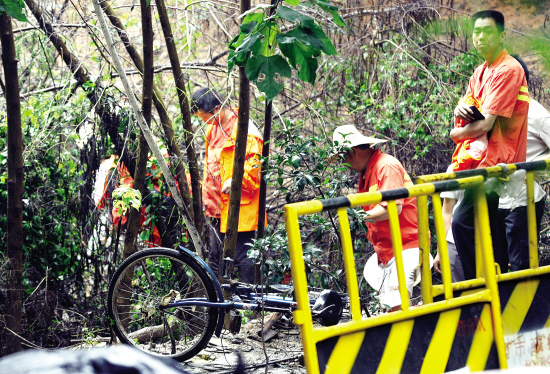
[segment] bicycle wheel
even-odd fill
[[[127,258],[116,271],[110,284],[108,295],[108,310],[115,333],[120,340],[150,354],[171,358],[181,361],[191,358],[204,348],[212,336],[217,321],[218,309],[198,306],[170,308],[162,310],[158,307],[164,297],[170,296],[172,302],[179,299],[194,298],[204,298],[212,302],[217,302],[216,292],[212,281],[198,264],[172,249],[160,248],[153,248],[140,251]]]

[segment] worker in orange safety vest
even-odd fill
[[[205,213],[210,223],[209,242],[210,251],[208,261],[211,268],[218,274],[220,261],[223,251],[223,242],[226,230],[229,204],[229,194],[231,186],[238,117],[238,110],[224,106],[222,98],[216,91],[206,88],[201,88],[192,95],[192,113],[197,114],[206,125],[205,142],[205,163],[202,190],[203,203],[205,207]],[[247,283],[254,283],[254,260],[247,258],[248,248],[251,244],[258,226],[258,216],[260,177],[260,156],[262,152],[263,140],[256,126],[250,121],[248,131],[238,229],[237,244],[234,263],[240,281]]]
[[[104,160],[97,171],[93,194],[94,201],[98,209],[102,209],[110,203],[112,188],[108,187],[112,177],[114,189],[121,186],[133,187],[133,178],[125,165],[116,154],[111,154],[109,158]],[[153,189],[152,188],[149,195],[157,193],[163,193],[161,211],[166,220],[168,227],[169,233],[175,241],[176,236],[178,215],[171,211],[177,211],[170,192],[162,191],[164,182],[162,180],[160,170],[153,156],[149,158],[147,166],[148,170],[147,176],[151,181]],[[150,214],[146,212],[146,207],[142,206],[140,210],[141,214],[139,225],[140,229],[146,229],[151,232],[147,241],[149,246],[158,246],[162,244],[161,237],[157,227],[148,223]],[[110,220],[115,227],[124,226],[128,220],[125,214],[121,216],[117,209],[110,207]],[[168,152],[165,147],[161,146],[161,151],[164,157],[168,158]],[[148,196],[142,196],[145,205]],[[158,139],[155,136],[155,140],[159,143]],[[141,227],[144,225],[149,227]]]

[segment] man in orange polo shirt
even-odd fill
[[[341,146],[351,149],[345,153],[345,162],[355,171],[360,173],[358,192],[367,192],[382,191],[412,186],[411,179],[400,162],[392,156],[371,147],[386,141],[362,135],[353,125],[345,125],[337,128],[333,134],[333,141],[337,146]],[[367,214],[368,240],[373,244],[375,253],[368,261],[373,265],[365,267],[372,271],[364,276],[371,286],[380,291],[381,302],[393,308],[398,307],[401,303],[398,291],[397,272],[391,238],[387,207],[388,203],[386,201],[362,207]],[[419,278],[412,272],[417,271],[419,263],[418,232],[416,200],[412,198],[394,200],[398,210],[403,249],[405,276],[410,296],[415,282]]]
[[[466,96],[470,95],[481,104],[481,112],[486,119],[474,120],[474,114],[468,105],[459,103],[453,114],[459,119],[472,121],[463,127],[451,129],[450,136],[456,142],[486,134],[489,138],[486,155],[477,168],[482,168],[499,164],[526,161],[527,126],[527,117],[529,106],[528,89],[524,71],[519,63],[507,53],[503,46],[505,35],[503,14],[496,11],[489,10],[476,13],[472,16],[473,34],[473,45],[484,58],[486,62],[477,68],[470,80]],[[471,190],[467,190],[463,201],[454,213],[452,229],[457,249],[462,262],[465,278],[470,279],[475,278],[475,243],[473,211],[473,194]],[[495,259],[503,272],[507,272],[506,246],[501,245],[498,221],[498,195],[491,191],[487,196]]]
[[[217,273],[219,269],[220,260],[223,253],[223,242],[227,226],[229,202],[229,194],[231,186],[238,119],[238,110],[223,105],[224,101],[217,92],[208,88],[201,88],[192,95],[192,112],[198,115],[206,125],[205,146],[205,163],[202,189],[205,212],[211,224],[209,239],[210,251],[208,261],[209,266]],[[262,153],[263,141],[261,134],[254,123],[250,121],[248,131],[238,228],[237,243],[234,262],[238,274],[239,280],[245,283],[254,283],[254,260],[248,258],[247,253],[258,226],[259,191],[260,183],[260,169],[261,163],[259,157]]]

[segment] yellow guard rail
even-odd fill
[[[300,326],[307,373],[440,373],[468,366],[472,371],[507,367],[507,353],[510,348],[505,341],[505,336],[517,335],[526,324],[537,329],[550,326],[550,304],[545,301],[550,295],[550,267],[539,268],[535,211],[533,197],[534,170],[550,169],[550,160],[516,164],[447,174],[435,174],[417,178],[417,185],[400,189],[356,194],[324,200],[316,200],[285,205],[284,210],[297,306],[293,321]],[[387,200],[392,242],[398,273],[402,310],[369,318],[362,318],[361,307],[347,209],[381,202]],[[299,222],[299,217],[329,210],[337,210],[347,286],[350,302],[351,321],[328,327],[314,327],[311,314]],[[499,275],[494,262],[484,183],[487,177],[505,177],[518,169],[526,170],[531,269]],[[476,238],[477,279],[452,284],[439,192],[459,189],[473,189]],[[401,236],[395,200],[416,196],[418,212],[422,305],[410,309],[403,267]],[[430,239],[428,199],[431,195],[437,242],[441,253],[442,285],[432,285],[432,276],[429,264]],[[529,318],[534,302],[543,305],[541,318]],[[525,294],[531,301],[523,302]],[[505,286],[505,293],[498,289]],[[550,331],[548,342],[550,352]]]

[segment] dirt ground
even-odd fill
[[[240,354],[247,374],[256,374],[265,373],[266,367],[266,352],[268,357],[268,374],[301,374],[306,372],[303,362],[303,352],[299,328],[286,320],[282,320],[271,329],[274,335],[265,342],[265,354],[263,344],[257,333],[261,330],[261,322],[258,318],[243,322],[240,332],[235,335],[224,329],[220,338],[212,337],[206,348],[190,360],[182,363],[176,363],[176,367],[186,373],[195,374],[216,374],[233,373],[238,361],[238,354]],[[73,346],[70,350],[103,348],[107,346],[109,338],[101,338]],[[264,323],[269,320],[271,313],[266,313]]]
[[[207,347],[192,359],[177,366],[190,373],[197,374],[210,373],[214,374],[231,373],[237,362],[237,352],[241,355],[247,372],[256,374],[265,373],[265,367],[266,359],[262,342],[258,340],[257,333],[261,328],[261,320],[254,319],[242,325],[240,333],[236,335],[224,331],[220,338],[213,337]],[[303,353],[298,326],[282,323],[271,329],[278,334],[264,344],[269,361],[268,372],[275,374],[291,374],[306,373],[305,367],[301,364]],[[270,318],[267,314],[265,321]]]

